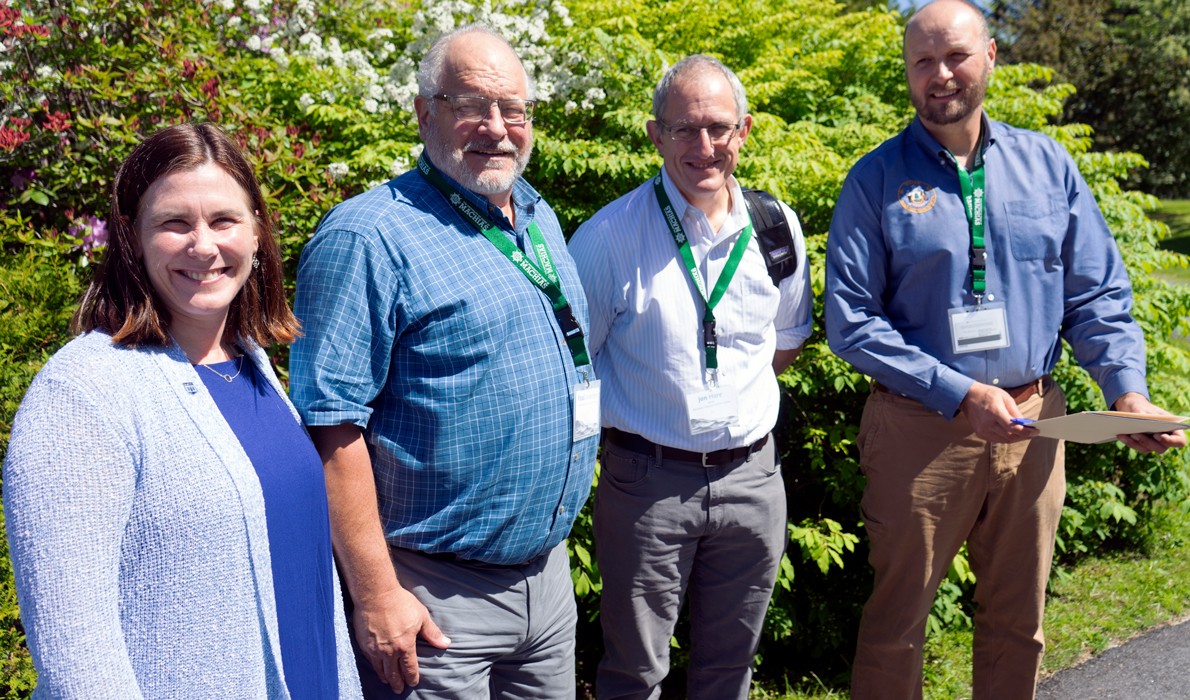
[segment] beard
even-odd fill
[[[507,138],[497,141],[477,136],[469,140],[462,149],[453,148],[446,137],[440,133],[436,122],[432,118],[427,126],[425,147],[433,164],[465,188],[477,194],[486,196],[507,193],[527,166],[532,152],[531,136],[524,150],[519,148]],[[466,163],[465,154],[469,151],[494,152],[514,155],[513,169],[507,169],[502,161],[494,163],[494,167],[475,169]]]
[[[922,120],[936,125],[948,125],[964,120],[981,107],[986,94],[990,71],[986,71],[979,79],[971,82],[961,89],[958,99],[944,104],[931,105],[928,100],[929,88],[923,96],[910,91],[911,102]],[[951,87],[953,83],[949,82],[944,88]]]

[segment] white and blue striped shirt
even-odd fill
[[[739,393],[737,425],[695,435],[690,433],[685,397],[704,388],[706,377],[701,325],[705,304],[694,287],[659,207],[651,180],[608,205],[580,227],[569,244],[587,296],[591,322],[589,348],[602,385],[602,425],[638,434],[656,443],[685,450],[705,452],[748,445],[765,436],[775,425],[779,406],[778,384],[771,366],[775,350],[797,349],[811,333],[812,294],[805,245],[796,215],[785,206],[799,261],[799,271],[783,280],[779,289],[772,283],[755,237],[750,243],[736,273],[715,311],[720,385],[730,385]],[[689,204],[662,169],[663,184],[688,236],[695,261],[709,289],[713,287],[748,217],[738,182],[731,180],[732,209],[717,235],[712,231],[704,213]]]

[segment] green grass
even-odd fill
[[[1170,236],[1161,242],[1161,248],[1186,255],[1190,255],[1190,200],[1162,200],[1155,211],[1150,214],[1151,218],[1161,221],[1170,228]],[[1172,283],[1190,284],[1190,267],[1171,267],[1160,270],[1155,273],[1159,278]]]
[[[1171,506],[1159,514],[1162,520],[1156,540],[1144,554],[1111,554],[1087,560],[1064,570],[1052,580],[1045,619],[1047,650],[1042,663],[1042,677],[1077,664],[1148,629],[1184,619],[1190,612],[1190,507]],[[924,697],[928,700],[952,700],[971,697],[971,630],[950,630],[926,643]],[[753,700],[839,700],[847,697],[846,689],[811,685],[785,694],[753,692]]]
[[[1171,508],[1161,515],[1165,518],[1160,535],[1145,556],[1123,554],[1089,560],[1073,570],[1070,576],[1053,584],[1046,615],[1047,636],[1050,648],[1043,663],[1043,673],[1052,673],[1081,662],[1087,658],[1152,627],[1182,619],[1190,612],[1190,511],[1184,508]]]
[[[1145,554],[1112,554],[1087,560],[1061,572],[1051,583],[1045,618],[1047,650],[1042,662],[1042,677],[1083,662],[1088,658],[1154,627],[1181,620],[1190,612],[1190,512],[1183,508],[1171,507],[1159,515],[1164,519],[1156,540]],[[972,634],[970,630],[949,631],[926,645],[925,697],[939,700],[971,697],[970,676]]]
[[[1162,200],[1158,207],[1150,216],[1165,223],[1170,229],[1170,237],[1161,243],[1163,248],[1190,255],[1190,200]]]

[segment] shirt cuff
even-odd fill
[[[948,420],[952,419],[958,414],[961,404],[975,381],[969,377],[942,365],[942,370],[921,400],[926,407],[939,413]]]
[[[776,332],[776,348],[779,350],[793,350],[802,346],[812,333],[813,328],[812,323],[807,323],[791,329],[778,329]]]
[[[1115,372],[1103,378],[1099,383],[1102,392],[1108,407],[1112,407],[1116,400],[1126,393],[1135,392],[1149,398],[1145,374],[1135,369],[1126,368]]]
[[[372,411],[366,407],[362,408],[340,405],[338,406],[313,406],[305,407],[299,406],[298,410],[304,424],[309,427],[321,427],[336,426],[350,423],[362,429],[367,427]]]

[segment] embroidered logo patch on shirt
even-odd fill
[[[901,184],[898,190],[898,201],[905,210],[913,214],[920,214],[930,211],[936,204],[937,196],[934,186],[921,181],[907,180]]]

